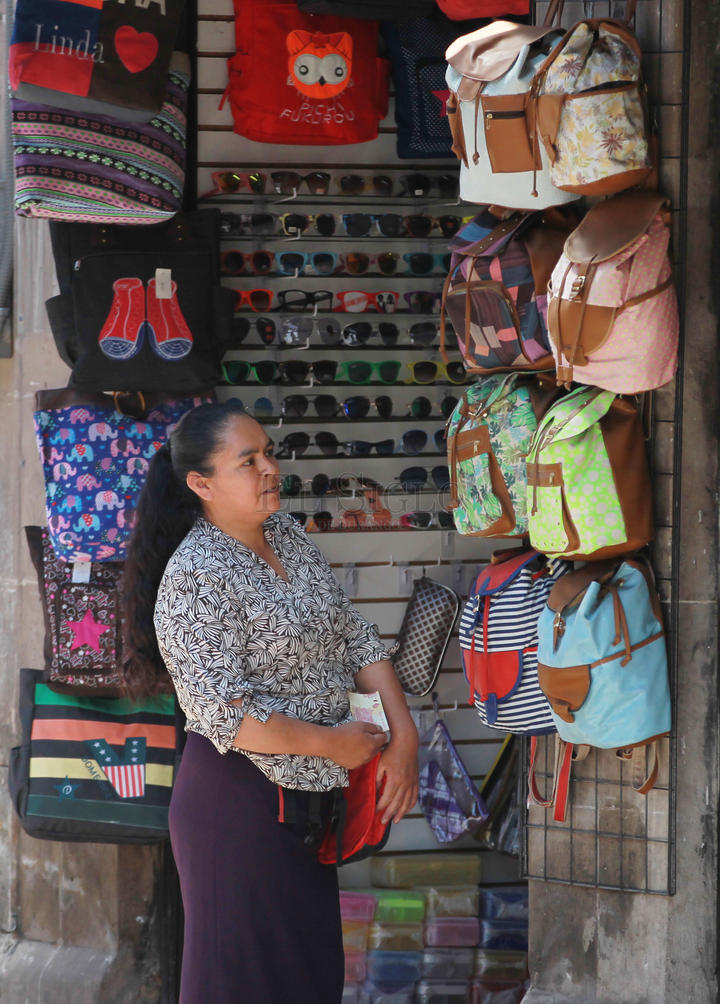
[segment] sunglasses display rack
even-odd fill
[[[199,185],[208,194],[202,203],[222,209],[222,283],[237,291],[233,347],[225,358],[220,398],[238,397],[272,437],[285,477],[282,504],[312,531],[335,532],[382,530],[431,531],[451,529],[444,429],[452,404],[462,393],[467,379],[460,361],[444,364],[438,352],[441,290],[449,265],[448,242],[470,213],[457,200],[457,170],[439,169],[322,167],[288,168],[259,165],[200,172]]]

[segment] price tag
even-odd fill
[[[87,584],[90,582],[91,568],[91,562],[87,561],[75,561],[72,566],[71,580],[73,584]]]
[[[155,274],[155,291],[157,299],[172,299],[172,286],[171,269],[157,268]]]

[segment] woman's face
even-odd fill
[[[218,448],[212,457],[213,472],[210,476],[188,475],[188,486],[202,498],[207,515],[219,526],[235,523],[261,523],[269,514],[280,509],[280,478],[278,464],[273,454],[273,444],[260,424],[248,416],[237,415],[231,418],[227,424]]]

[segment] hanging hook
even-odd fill
[[[296,347],[297,352],[298,351],[302,351],[306,350],[310,348],[310,340],[308,336],[308,340],[303,344]]]
[[[268,427],[274,429],[278,429],[282,428],[283,424],[284,417],[282,416],[281,416],[278,423],[276,424],[271,425]]]
[[[390,561],[388,561],[388,568],[393,568],[391,567],[395,564],[395,560],[391,553],[390,557]]]
[[[279,204],[286,203],[292,201],[296,199],[298,194],[298,190],[293,188],[292,194],[286,196],[280,199],[275,200],[275,204]]]

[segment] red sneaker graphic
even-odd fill
[[[104,354],[112,359],[126,360],[132,358],[140,350],[142,343],[142,331],[145,320],[145,298],[143,284],[139,278],[128,277],[117,279],[113,284],[114,298],[109,312],[98,337],[99,347]]]
[[[147,317],[151,346],[156,354],[166,360],[177,360],[187,355],[192,347],[193,337],[182,313],[176,296],[177,286],[175,280],[171,281],[172,296],[168,299],[159,299],[156,295],[156,279],[149,279],[147,291]]]

